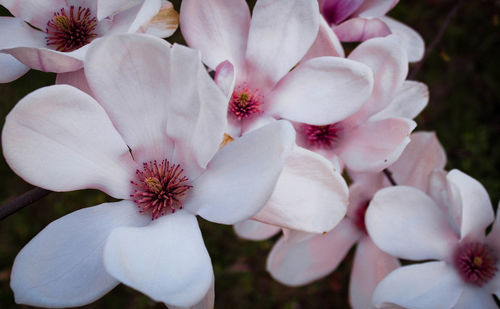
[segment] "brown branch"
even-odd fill
[[[42,198],[52,192],[48,190],[36,187],[28,191],[19,196],[12,199],[0,206],[0,221],[7,217],[16,212],[38,200]]]
[[[390,172],[387,168],[382,171],[387,178],[388,180],[391,184],[391,185],[396,186],[397,186],[397,184],[393,177],[391,172]]]
[[[426,61],[430,53],[436,46],[441,40],[451,20],[456,13],[463,1],[457,1],[448,13],[445,19],[438,32],[431,43],[428,46],[421,61],[417,63],[417,64],[408,77],[409,80],[413,80],[416,76]]]

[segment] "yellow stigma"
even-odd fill
[[[247,93],[242,93],[240,96],[240,105],[242,106],[246,106],[249,100],[249,94]]]
[[[162,189],[162,187],[160,181],[155,177],[147,177],[145,180],[146,183],[151,191],[155,193],[159,193]]]
[[[69,19],[65,16],[61,15],[58,15],[53,18],[54,24],[56,24],[59,29],[68,31],[71,30],[71,24]]]
[[[475,258],[474,256],[473,263],[477,266],[481,266],[483,262],[483,259],[480,257],[476,256]]]

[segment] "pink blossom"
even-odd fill
[[[98,189],[121,201],[81,209],[51,223],[23,248],[15,260],[11,277],[11,285],[18,303],[49,307],[81,306],[98,299],[121,282],[171,306],[188,307],[199,302],[213,304],[213,270],[196,219],[197,214],[210,221],[231,224],[254,216],[270,197],[287,155],[294,145],[295,131],[287,121],[279,121],[252,132],[219,150],[226,125],[227,100],[208,75],[196,51],[151,37],[139,35],[118,35],[96,40],[89,49],[85,61],[85,74],[94,97],[68,85],[56,85],[40,89],[30,94],[18,103],[7,117],[2,134],[2,144],[5,158],[12,169],[29,183],[54,191]]]
[[[71,1],[57,0],[32,1],[26,0],[1,0],[0,4],[6,7],[16,17],[0,17],[0,50],[5,54],[0,54],[0,63],[2,70],[0,76],[0,82],[9,82],[21,76],[31,68],[43,71],[60,73],[76,71],[82,68],[88,44],[98,37],[120,33],[146,32],[161,36],[169,36],[175,31],[177,20],[165,18],[152,18],[161,11],[167,17],[167,12],[173,10],[171,3],[165,0],[131,1],[117,0],[109,1],[87,0],[75,0]]]
[[[486,191],[481,184],[469,176],[457,170],[453,170],[448,173],[436,173],[432,176],[429,195],[412,187],[400,186],[383,189],[375,195],[367,211],[366,218],[367,230],[377,246],[391,255],[408,260],[432,260],[428,262],[406,266],[395,270],[379,283],[374,293],[373,304],[378,307],[393,304],[407,308],[498,308],[490,294],[500,295],[500,277],[498,273],[500,265],[500,248],[498,241],[500,226],[497,218],[490,233],[485,237],[485,230],[494,220],[493,207]]]

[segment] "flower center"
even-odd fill
[[[151,212],[152,220],[156,219],[164,215],[169,211],[173,213],[178,209],[183,209],[182,199],[191,186],[187,177],[183,175],[183,169],[177,164],[170,164],[168,160],[164,160],[159,164],[155,161],[143,163],[143,170],[136,170],[137,180],[131,182],[135,187],[135,191],[131,196],[138,206],[140,213]]]
[[[253,90],[248,87],[245,82],[243,84],[235,88],[231,97],[229,104],[228,110],[236,119],[241,120],[248,118],[253,115],[261,113],[262,111],[260,107],[262,103],[263,96],[259,94],[259,90]]]
[[[325,148],[331,148],[335,145],[339,138],[339,133],[342,128],[338,122],[333,124],[323,125],[319,126],[304,124],[302,131],[303,134],[306,138],[307,144],[312,147]]]
[[[480,286],[487,282],[494,277],[498,269],[496,268],[497,259],[490,248],[482,243],[473,242],[471,243],[466,243],[457,248],[454,259],[454,263],[457,270],[460,275],[465,282],[475,285]]]
[[[89,8],[78,7],[76,11],[74,6],[70,6],[69,15],[63,7],[59,12],[55,12],[53,18],[48,21],[46,29],[46,44],[53,47],[59,51],[67,52],[75,50],[87,44],[96,37],[95,30],[97,23],[97,19],[92,16]]]
[[[367,234],[367,232],[365,222],[365,216],[369,203],[369,201],[367,201],[364,203],[356,209],[354,216],[354,223],[357,228],[361,231]]]

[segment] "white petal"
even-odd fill
[[[215,296],[215,283],[213,279],[211,286],[202,300],[198,303],[192,306],[184,307],[173,306],[169,304],[166,305],[170,309],[212,309],[214,308]]]
[[[420,309],[433,309],[452,308],[456,303],[463,291],[465,286],[453,268],[444,262],[427,262],[429,263],[418,264],[402,267],[395,270],[379,283],[374,293],[373,300],[373,304],[378,307],[383,307],[382,304],[396,304],[405,308]]]
[[[103,0],[97,0],[97,16],[98,20],[102,20],[106,17],[115,15],[115,14],[132,7],[132,6],[136,5],[140,2],[143,2],[143,0],[107,0],[101,1]]]
[[[292,237],[287,238],[283,237],[276,243],[269,255],[267,261],[267,269],[275,280],[290,286],[297,286],[304,285],[327,275],[333,271],[343,259],[349,250],[361,235],[357,228],[348,220],[343,220],[339,225],[329,232],[325,234],[315,235],[309,238],[296,240]]]
[[[0,66],[2,69],[0,72],[0,83],[7,83],[15,80],[23,75],[28,72],[29,68],[20,62],[12,56],[7,54],[0,54]]]
[[[181,307],[188,307],[196,304],[202,300],[211,286],[213,279],[213,273],[210,258],[204,245],[200,230],[195,216],[181,210],[175,213],[161,217],[144,228],[126,227],[114,229],[107,241],[104,250],[104,265],[108,273],[125,284],[138,290],[154,299],[154,300]]]
[[[376,247],[369,237],[363,237],[357,245],[349,286],[349,297],[350,303],[353,309],[361,309],[372,308],[372,298],[374,290],[379,282],[392,271],[400,266],[399,261],[395,258],[382,251]]]
[[[317,57],[328,56],[335,56],[345,58],[345,53],[341,44],[338,38],[326,21],[323,17],[321,17],[319,31],[315,41],[311,46],[301,62],[304,62],[309,59]]]
[[[294,145],[295,133],[292,126],[287,121],[278,121],[259,129],[255,130],[232,142],[220,150],[208,165],[204,173],[194,181],[190,199],[186,201],[186,209],[198,214],[209,221],[225,224],[233,224],[248,219],[254,215],[265,205],[271,194],[283,167],[284,161]]]
[[[183,0],[180,12],[180,20],[182,33],[189,46],[200,50],[202,55],[202,59],[210,68],[214,69],[222,62],[226,60],[230,61],[235,67],[237,71],[243,69],[244,57],[247,43],[247,39],[250,26],[250,12],[248,6],[244,0],[219,0],[211,1]]]
[[[331,230],[345,215],[348,202],[348,188],[339,171],[334,170],[333,165],[320,155],[300,147],[296,147],[286,159],[284,167],[271,197],[266,205],[254,218],[259,221],[291,229],[315,233],[322,233]]]
[[[241,222],[236,223],[233,227],[237,235],[241,238],[251,240],[264,240],[269,238],[275,235],[281,231],[280,227],[263,223],[253,220],[246,220]]]
[[[109,203],[82,209],[65,216],[51,223],[26,245],[17,256],[11,273],[11,286],[15,294],[16,303],[44,307],[69,307],[85,305],[94,301],[108,292],[119,283],[105,271],[102,260],[103,256],[103,249],[107,238],[113,229],[123,226],[143,226],[150,222],[149,217],[140,214],[132,201],[122,201],[115,203]]]
[[[393,34],[397,35],[401,40],[401,43],[405,48],[408,55],[408,60],[411,62],[416,62],[420,61],[423,57],[425,52],[425,43],[422,37],[413,29],[406,25],[391,18],[386,16],[383,16],[379,18],[384,21],[389,28]]]
[[[452,309],[468,309],[472,308],[489,309],[497,309],[498,307],[495,302],[492,296],[489,292],[484,289],[477,287],[467,286],[464,290],[456,305]]]
[[[266,98],[266,102],[269,106],[268,113],[294,121],[316,125],[323,125],[338,122],[357,112],[369,97],[371,93],[373,84],[373,77],[369,68],[361,63],[337,57],[317,57],[309,60],[301,64],[283,78]]]
[[[367,210],[365,218],[366,227],[371,238],[379,248],[393,256],[412,260],[435,259],[445,259],[451,257],[454,247],[457,243],[458,237],[447,223],[445,216],[437,205],[426,195],[421,191],[412,187],[396,186],[382,189],[376,193]]]
[[[8,9],[12,15],[20,18],[25,20],[36,27],[40,29],[45,29],[48,21],[52,18],[54,13],[62,8],[67,7],[67,1],[63,0],[46,0],[42,1],[20,0],[2,0],[1,5]]]
[[[56,84],[63,84],[70,85],[81,90],[82,91],[94,97],[92,90],[91,90],[87,80],[83,69],[79,69],[81,70],[73,71],[74,72],[61,73],[57,74],[56,79]]]
[[[136,166],[130,157],[127,147],[117,132],[103,109],[93,98],[71,86],[57,85],[40,89],[30,94],[20,101],[8,115],[2,133],[2,145],[5,158],[11,168],[24,179],[31,184],[55,191],[69,191],[90,188],[99,189],[117,198],[128,198],[130,191],[130,181]]]
[[[255,88],[261,88],[264,93],[298,63],[313,43],[318,32],[320,21],[319,7],[316,0],[259,0],[254,7],[250,28],[246,58],[249,63],[250,68],[256,71],[252,81]]]
[[[447,174],[447,179],[450,184],[454,195],[458,195],[461,202],[461,220],[460,231],[461,239],[467,238],[470,241],[480,241],[484,239],[485,231],[489,224],[493,222],[494,218],[493,208],[488,194],[484,187],[478,181],[458,170],[454,169]]]

